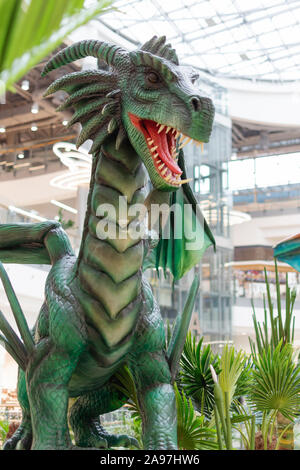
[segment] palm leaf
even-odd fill
[[[292,420],[299,415],[300,403],[300,369],[299,365],[293,362],[291,346],[288,344],[282,347],[282,342],[280,342],[272,353],[271,347],[264,351],[254,359],[253,382],[249,392],[249,398],[256,410],[268,412],[277,411],[281,412],[286,418]]]
[[[237,352],[235,351],[234,347],[230,347],[226,344],[223,350],[221,357],[220,363],[221,371],[218,378],[220,387],[221,387],[223,394],[228,393],[228,399],[230,404],[231,404],[236,391],[239,379],[244,369],[246,358],[244,352],[241,350]]]
[[[217,449],[218,447],[215,440],[216,436],[215,431],[207,426],[206,425],[204,416],[197,416],[193,407],[191,399],[185,396],[184,392],[179,392],[177,387],[175,384],[175,392],[177,408],[177,424],[178,446],[179,449],[190,450],[202,450]]]
[[[185,392],[192,400],[194,405],[201,414],[205,414],[205,416],[209,417],[212,411],[214,404],[214,382],[211,374],[210,365],[212,365],[218,374],[220,372],[219,357],[212,353],[210,345],[203,346],[203,338],[201,338],[197,345],[195,338],[192,338],[191,333],[189,333],[186,340],[181,360],[180,381]]]
[[[138,400],[136,388],[133,377],[127,365],[123,365],[115,374],[113,380],[113,386],[124,394],[128,399],[128,405],[130,409],[131,409],[133,413],[133,417],[141,416],[141,413]]]
[[[1,87],[0,94],[8,89],[28,71],[58,46],[68,34],[80,26],[90,21],[93,17],[109,10],[113,0],[95,0],[95,3],[84,9],[84,0],[4,0],[0,0],[0,16],[1,20],[0,39],[0,79]]]
[[[256,344],[249,338],[252,355],[254,356],[258,353],[260,354],[270,346],[274,350],[281,340],[282,347],[283,346],[288,343],[292,343],[294,338],[294,327],[295,317],[293,314],[294,305],[296,297],[296,292],[289,287],[288,280],[288,274],[286,274],[286,290],[285,313],[283,319],[283,314],[281,302],[280,285],[277,262],[275,258],[275,280],[276,292],[277,316],[275,316],[275,311],[271,296],[270,285],[268,278],[266,269],[264,269],[267,298],[267,304],[265,296],[263,297],[264,307],[264,321],[262,325],[257,320],[253,301],[252,300],[253,322],[255,333]],[[269,339],[268,330],[269,326],[268,319],[269,318],[271,330],[271,336]]]

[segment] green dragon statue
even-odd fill
[[[45,299],[33,331],[29,329],[24,315],[2,264],[0,262],[0,275],[20,333],[19,338],[0,311],[1,343],[19,364],[18,396],[23,416],[21,426],[5,444],[5,449],[91,449],[137,445],[135,439],[125,435],[112,436],[102,428],[99,416],[123,406],[127,398],[113,386],[113,379],[120,366],[127,364],[135,381],[143,422],[143,441],[145,449],[177,449],[176,407],[173,386],[199,283],[197,276],[191,287],[183,314],[178,316],[170,343],[166,350],[164,324],[149,284],[142,273],[145,266],[160,266],[171,269],[177,279],[198,262],[208,244],[213,244],[213,238],[204,220],[200,220],[196,212],[196,203],[185,177],[182,146],[189,141],[207,142],[211,133],[214,111],[211,99],[200,96],[195,84],[197,77],[193,71],[179,65],[177,55],[164,38],[154,37],[137,51],[129,52],[117,46],[95,40],[81,41],[62,50],[47,63],[43,74],[80,58],[92,56],[106,63],[106,67],[72,73],[56,80],[47,90],[47,95],[63,89],[69,96],[59,109],[75,108],[70,125],[79,122],[82,127],[77,146],[91,138],[93,161],[85,222],[79,254],[75,256],[67,236],[58,223],[51,221],[34,224],[5,224],[0,226],[0,258],[3,263],[52,264],[45,286]],[[107,219],[107,225],[116,227],[117,236],[105,238],[98,208],[110,203],[117,211],[120,197],[125,198],[128,210],[136,203],[151,204],[158,201],[189,203],[193,209],[193,216],[204,235],[199,249],[189,252],[184,249],[183,240],[160,240],[155,249],[150,239],[131,237],[131,228],[142,224],[140,217],[131,214],[125,222],[116,216]],[[76,446],[70,441],[69,424],[73,429]],[[149,176],[153,187],[145,201]],[[188,224],[186,219],[178,219],[174,223]],[[76,398],[70,410],[69,397]]]

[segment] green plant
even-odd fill
[[[69,219],[70,220],[65,220],[63,216],[63,212],[62,209],[59,209],[58,214],[58,222],[60,222],[62,226],[63,229],[66,230],[70,228],[74,227],[75,223],[73,220]]]
[[[227,450],[232,450],[232,427],[233,421],[231,409],[239,378],[243,370],[246,360],[245,354],[241,351],[236,352],[233,346],[229,348],[226,343],[220,359],[220,366],[221,370],[218,376],[212,365],[210,367],[214,384],[214,397],[215,401],[214,410],[214,416],[216,425],[219,448],[223,449],[224,442]],[[240,416],[238,420],[242,420]],[[244,416],[242,419],[246,419]]]
[[[220,361],[218,356],[213,354],[210,345],[203,345],[203,338],[201,338],[197,345],[195,337],[192,338],[191,333],[189,333],[186,340],[181,360],[181,367],[179,380],[185,392],[192,400],[198,411],[208,417],[210,416],[214,405],[214,384],[210,369],[210,365],[213,366],[217,374],[220,372]]]
[[[236,429],[239,433],[242,439],[245,449],[250,450],[255,450],[255,442],[256,420],[256,414],[252,412],[253,411],[246,406],[236,401],[235,406],[235,415],[231,418],[232,428]]]
[[[288,284],[288,274],[286,274],[286,290],[285,313],[284,317],[283,315],[280,290],[280,285],[277,262],[275,258],[275,273],[277,313],[277,316],[275,316],[274,306],[272,301],[270,289],[270,284],[268,280],[266,269],[264,269],[265,279],[267,294],[267,306],[265,296],[263,297],[264,307],[264,321],[262,325],[258,322],[254,306],[254,303],[252,299],[253,321],[255,332],[255,343],[250,337],[249,339],[251,350],[254,357],[258,351],[259,355],[264,351],[268,350],[269,345],[273,351],[278,345],[281,342],[282,347],[288,343],[292,344],[294,339],[295,315],[294,317],[293,312],[296,296],[296,291],[291,289]],[[270,336],[268,330],[269,329],[268,317],[269,317],[271,330]]]
[[[2,443],[4,442],[6,437],[9,430],[9,422],[5,420],[4,421],[0,421],[0,442]]]
[[[267,303],[264,295],[264,321],[261,325],[257,320],[253,302],[252,300],[253,316],[256,342],[249,338],[252,355],[256,365],[259,364],[259,372],[261,375],[261,380],[265,380],[265,392],[262,388],[260,393],[265,393],[263,400],[260,396],[258,403],[260,407],[266,406],[263,412],[263,420],[261,428],[265,447],[267,446],[268,439],[268,428],[276,429],[279,436],[277,440],[277,447],[288,449],[294,449],[293,428],[293,416],[289,419],[279,410],[267,411],[272,406],[271,401],[277,400],[274,394],[274,387],[285,386],[286,389],[276,390],[277,396],[281,395],[281,399],[286,398],[292,391],[295,385],[295,377],[297,374],[291,356],[292,350],[292,346],[294,339],[295,317],[293,312],[296,296],[296,291],[291,289],[288,282],[288,274],[286,274],[286,286],[285,313],[282,304],[280,290],[280,285],[277,262],[275,258],[275,275],[277,316],[276,316],[271,296],[270,286],[265,268],[265,277],[267,296]],[[283,353],[283,357],[279,357],[278,352],[273,357],[273,361],[270,365],[271,369],[266,369],[266,363],[271,353],[273,353],[279,348],[283,348],[289,354]],[[286,373],[291,372],[291,375],[285,378],[283,374],[285,369],[278,372],[280,366],[280,361],[286,359]],[[279,385],[274,383],[274,377],[267,380],[268,374],[273,374],[278,373],[281,381]],[[269,391],[267,396],[267,386],[273,387],[273,391]],[[270,328],[271,332],[269,335],[269,328],[268,317],[270,322]],[[268,403],[265,401],[268,397]],[[275,363],[275,359],[279,362]],[[257,373],[255,377],[257,381]]]
[[[78,27],[88,22],[95,16],[107,11],[112,4],[112,0],[97,0],[88,8],[84,8],[84,0],[4,0],[0,0],[0,16],[1,20],[0,39],[0,82],[4,89],[0,90],[0,94],[10,87],[28,71],[60,44],[65,37]]]
[[[216,449],[217,445],[215,441],[216,434],[215,431],[207,426],[205,420],[204,416],[197,416],[192,403],[191,398],[187,398],[184,392],[179,392],[177,386],[175,386],[175,392],[177,408],[177,425],[178,447],[179,449],[190,450],[203,450]]]
[[[284,347],[280,341],[273,352],[270,346],[267,351],[264,351],[253,359],[255,367],[253,371],[253,380],[252,385],[249,391],[249,398],[256,410],[268,413],[272,412],[276,413],[280,412],[286,418],[292,420],[299,415],[300,403],[300,369],[299,365],[294,363],[292,355],[292,348],[287,343]]]
[[[214,429],[210,429],[206,423],[204,416],[197,415],[192,404],[191,398],[187,398],[184,392],[180,392],[175,383],[175,392],[177,408],[177,423],[178,447],[181,449],[191,450],[202,449],[216,449],[215,434]],[[118,372],[115,377],[114,386],[128,397],[128,407],[132,412],[133,424],[133,428],[136,439],[141,443],[141,417],[139,405],[137,397],[136,389],[132,375],[127,366],[123,366]]]
[[[128,399],[128,405],[129,409],[133,412],[133,417],[135,418],[141,416],[140,406],[139,405],[136,388],[132,374],[127,366],[123,365],[117,372],[114,377],[113,386],[123,393]]]

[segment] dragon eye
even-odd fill
[[[156,84],[160,82],[161,81],[159,75],[152,71],[147,74],[147,80],[152,84]]]

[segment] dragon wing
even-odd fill
[[[165,273],[168,268],[176,281],[181,278],[200,261],[207,248],[212,245],[215,247],[215,241],[213,236],[204,217],[201,212],[191,188],[187,182],[170,195],[170,207],[175,208],[170,212],[169,219],[169,228],[168,237],[161,236],[157,245],[146,258],[143,265],[143,269],[161,267]],[[182,149],[179,154],[178,164],[183,172],[182,177],[186,179],[186,173]]]

